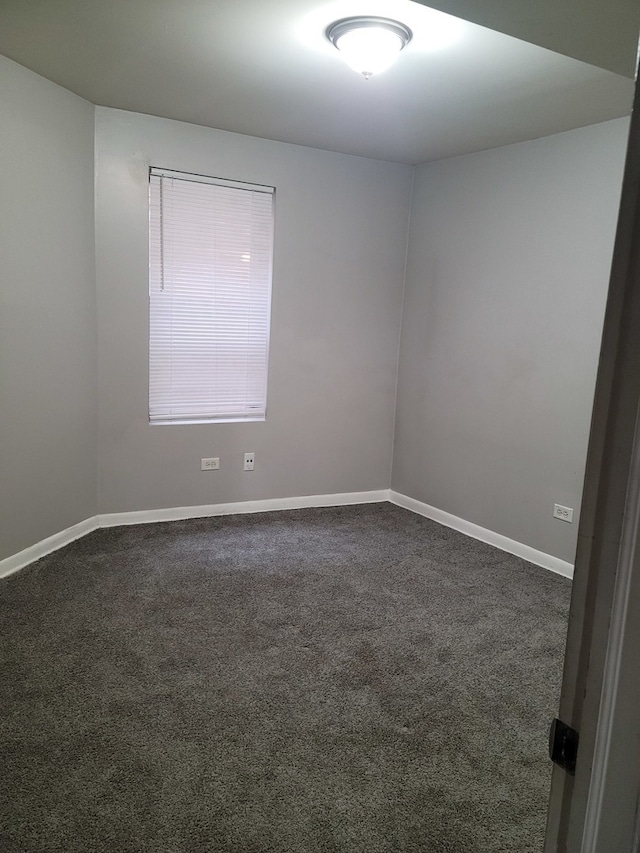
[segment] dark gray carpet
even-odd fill
[[[0,583],[2,674],[0,849],[5,853],[321,853],[406,853],[534,853],[542,849],[550,768],[546,756],[547,727],[557,705],[570,582],[387,503],[197,520],[98,531]]]

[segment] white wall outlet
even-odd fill
[[[572,523],[573,519],[573,508],[571,508],[557,504],[554,504],[553,517],[566,522]]]
[[[220,468],[220,464],[219,457],[214,457],[210,458],[201,458],[201,470],[205,471],[212,470],[217,470]]]
[[[255,463],[255,452],[246,452],[244,455],[244,471],[253,471]]]

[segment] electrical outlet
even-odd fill
[[[566,522],[572,523],[573,519],[573,508],[571,508],[557,504],[554,504],[553,517]]]
[[[244,455],[244,471],[253,471],[255,462],[255,452],[246,452]]]
[[[201,458],[201,470],[204,471],[213,470],[217,470],[220,468],[220,464],[219,457],[214,457],[210,458]]]

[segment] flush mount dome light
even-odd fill
[[[395,60],[398,54],[412,38],[412,31],[401,23],[390,19],[378,17],[354,17],[337,21],[330,25],[326,32],[327,37],[342,54],[348,65],[367,79],[371,76],[387,69]]]

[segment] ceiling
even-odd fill
[[[617,73],[633,79],[635,74],[640,26],[640,3],[635,0],[525,0],[416,0],[447,13]]]
[[[635,85],[630,79],[445,14],[410,0],[105,0],[0,0],[0,52],[94,103],[314,147],[412,164],[530,139],[629,114]],[[399,19],[413,29],[414,37],[390,70],[367,81],[348,68],[323,33],[332,21],[353,14],[382,15]]]

